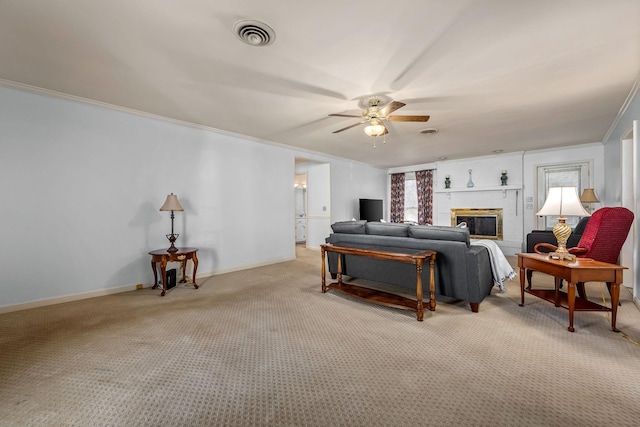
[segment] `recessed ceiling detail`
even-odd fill
[[[275,32],[271,27],[264,23],[252,20],[244,20],[236,23],[234,27],[235,32],[239,39],[252,46],[260,47],[270,45],[275,39]]]

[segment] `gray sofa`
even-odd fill
[[[405,253],[416,253],[426,250],[437,251],[435,273],[436,295],[444,296],[469,302],[472,312],[478,312],[480,303],[491,291],[494,284],[488,250],[484,246],[472,246],[468,229],[452,227],[414,225],[393,223],[367,222],[362,220],[339,222],[332,224],[333,233],[325,239],[326,243],[339,246]],[[415,292],[415,269],[413,265],[393,261],[373,259],[360,256],[344,255],[342,269],[343,274],[350,277],[397,285]],[[327,255],[329,272],[334,279],[337,273],[337,254],[330,251]],[[428,283],[429,268],[424,268],[423,273],[423,283]]]

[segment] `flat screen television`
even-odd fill
[[[383,201],[380,199],[359,199],[359,211],[361,220],[374,221],[380,221],[383,217]]]

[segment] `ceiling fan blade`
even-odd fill
[[[344,117],[348,117],[361,118],[362,116],[363,115],[358,115],[340,114],[329,114],[329,116]]]
[[[366,122],[367,121],[363,121],[356,123],[346,127],[332,132],[333,133],[338,133],[344,131],[362,124]]]
[[[378,111],[378,116],[382,117],[386,117],[389,114],[406,105],[405,103],[400,102],[396,101],[392,101],[392,102],[388,104]]]
[[[429,120],[430,116],[426,115],[422,116],[412,115],[399,115],[395,116],[391,116],[387,117],[387,120],[391,121],[402,122],[425,122]]]

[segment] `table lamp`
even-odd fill
[[[578,196],[577,187],[550,187],[547,198],[542,208],[536,215],[541,216],[558,216],[558,222],[552,229],[553,233],[557,240],[558,245],[556,251],[548,253],[550,258],[565,260],[574,260],[576,257],[568,252],[566,246],[566,242],[572,231],[570,226],[566,224],[566,216],[591,216],[585,210]]]
[[[183,207],[179,203],[177,196],[172,193],[168,195],[165,202],[160,209],[160,211],[171,211],[171,234],[167,234],[166,236],[169,240],[171,242],[171,246],[166,251],[171,253],[179,251],[174,244],[180,234],[174,234],[174,211],[184,211]]]
[[[580,197],[580,201],[583,203],[588,205],[588,210],[590,214],[592,211],[592,204],[594,203],[598,203],[600,202],[595,193],[595,190],[592,188],[585,188],[583,191],[582,195]]]

